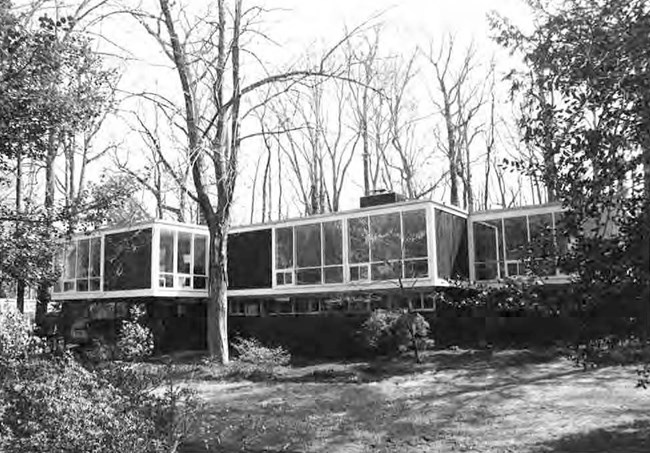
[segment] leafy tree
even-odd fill
[[[559,5],[546,1],[530,1],[536,20],[535,31],[526,34],[503,18],[492,18],[498,41],[512,50],[522,54],[529,70],[526,74],[514,74],[513,89],[522,95],[525,106],[521,123],[527,142],[543,150],[545,162],[537,169],[544,177],[546,182],[569,209],[564,228],[576,239],[565,265],[578,274],[589,300],[597,302],[613,295],[611,289],[648,308],[650,272],[650,34],[650,15],[648,3],[642,0],[566,0]]]
[[[0,273],[18,280],[17,305],[22,308],[26,283],[39,287],[39,302],[37,306],[37,320],[47,309],[57,239],[59,228],[70,233],[76,227],[79,217],[88,217],[97,213],[103,195],[115,195],[115,191],[104,194],[84,188],[85,166],[90,162],[89,141],[96,131],[102,116],[112,101],[110,93],[114,72],[103,67],[102,59],[91,48],[91,41],[75,29],[76,21],[64,15],[56,19],[43,15],[34,20],[37,8],[30,10],[30,14],[16,13],[10,1],[2,0],[0,4],[0,172],[5,171],[4,182],[15,187],[15,198],[13,207],[3,202],[0,208],[0,233],[4,237]],[[27,165],[45,170],[45,182],[39,187],[44,193],[42,204],[25,197],[23,171]],[[61,178],[65,191],[65,206],[55,204],[55,161],[60,154],[66,158],[65,175]],[[81,168],[75,168],[76,142],[81,142],[82,151]],[[104,198],[107,204],[114,205],[116,199]],[[83,140],[76,140],[76,136],[83,132]]]

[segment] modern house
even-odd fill
[[[388,307],[407,293],[411,309],[429,310],[434,307],[426,294],[437,289],[459,285],[463,281],[496,282],[506,277],[521,276],[533,270],[549,283],[562,283],[568,280],[557,268],[557,256],[566,250],[567,240],[555,235],[563,214],[559,204],[468,213],[460,209],[431,201],[395,201],[384,204],[387,197],[383,194],[364,198],[361,209],[232,228],[228,238],[228,307],[230,316],[251,317],[342,312],[367,312],[377,307]],[[129,303],[146,302],[155,307],[168,307],[157,317],[164,320],[170,316],[204,317],[207,282],[208,231],[204,226],[158,220],[117,229],[105,229],[74,237],[66,247],[62,257],[63,269],[60,281],[54,288],[52,298],[72,310],[74,319],[107,319],[125,316]]]

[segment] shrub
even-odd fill
[[[33,335],[33,329],[30,321],[13,306],[0,308],[0,357],[8,358],[12,358],[24,357],[29,354],[42,351],[42,344],[40,340]]]
[[[396,340],[394,334],[394,326],[401,312],[378,309],[373,311],[367,320],[363,323],[361,332],[364,342],[368,348],[380,353],[387,353],[396,352],[397,348]]]
[[[172,385],[159,392],[151,391],[157,383],[142,378],[141,374],[123,365],[113,365],[110,370],[88,370],[68,356],[57,358],[40,357],[0,364],[0,400],[5,407],[0,406],[0,451],[8,453],[66,451],[121,452],[125,451],[154,452],[173,451],[187,432],[187,425],[196,420],[196,401],[191,394]]]
[[[133,306],[130,311],[130,320],[123,320],[116,347],[116,353],[117,357],[123,360],[139,360],[148,357],[152,354],[154,346],[152,331],[147,327],[143,325],[143,319],[145,315],[144,309],[138,306]]]
[[[291,360],[291,356],[289,352],[281,346],[275,347],[264,346],[257,338],[244,338],[238,337],[233,341],[232,346],[236,353],[237,359],[240,362],[261,366],[273,367],[276,366],[285,366],[289,364]]]
[[[368,348],[378,352],[389,353],[394,353],[412,349],[418,362],[422,361],[419,353],[427,346],[426,342],[430,327],[428,322],[418,313],[407,311],[390,311],[379,309],[372,312],[370,316],[363,324],[361,333]]]

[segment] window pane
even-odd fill
[[[504,233],[506,245],[506,260],[521,259],[525,254],[525,250],[528,242],[527,237],[527,228],[526,217],[519,217],[504,219]],[[509,275],[513,275],[510,272]]]
[[[320,223],[316,224],[295,226],[296,244],[297,267],[316,267],[321,265],[321,238]]]
[[[90,280],[89,278],[89,282],[90,288],[89,286],[90,291],[99,291],[100,289],[100,279],[98,278],[91,278]]]
[[[160,236],[159,259],[160,272],[173,272],[174,235],[173,231],[167,230],[160,230]]]
[[[204,236],[200,236],[196,235],[194,238],[194,266],[193,271],[194,275],[207,275],[206,270],[206,258],[207,242],[208,238]]]
[[[342,221],[335,221],[333,222],[327,222],[323,223],[324,245],[324,264],[329,265],[342,264]]]
[[[439,209],[435,209],[436,249],[437,274],[439,278],[450,279],[463,278],[468,276],[468,263],[467,224],[466,219]]]
[[[390,213],[370,217],[371,245],[371,260],[375,262],[379,261],[396,260],[401,259],[400,220],[400,213]]]
[[[478,262],[497,261],[497,227],[483,222],[476,222],[473,224],[474,234],[474,238],[475,260]]]
[[[368,220],[365,216],[358,218],[353,218],[348,220],[349,248],[349,263],[361,263],[369,261],[369,252],[368,241],[369,237]]]
[[[400,278],[401,274],[401,262],[393,262],[391,263],[375,263],[371,265],[371,278],[373,281],[382,280],[387,280],[396,279]]]
[[[207,278],[205,277],[200,277],[196,276],[194,277],[193,278],[193,285],[194,289],[206,289],[207,287]]]
[[[67,280],[75,278],[76,260],[76,241],[72,241],[66,248],[66,256],[64,278]]]
[[[296,282],[298,285],[321,284],[321,269],[320,268],[316,269],[301,269],[296,271]]]
[[[276,269],[285,269],[293,267],[293,230],[290,226],[289,228],[279,228],[275,230],[276,240]]]
[[[402,213],[404,241],[404,258],[412,258],[427,257],[427,235],[426,210],[417,210],[415,211],[406,211]]]
[[[336,266],[334,267],[328,267],[324,268],[324,283],[339,283],[343,282],[343,266]]]
[[[421,260],[405,261],[404,266],[405,278],[424,278],[428,277],[428,261],[425,259]]]
[[[100,277],[101,248],[101,238],[97,237],[90,240],[90,258],[89,275],[92,277]]]
[[[190,274],[191,256],[191,245],[192,237],[191,233],[178,232],[178,243],[177,266],[177,270],[179,273]]]
[[[89,259],[90,247],[90,243],[89,239],[83,239],[78,241],[78,246],[76,274],[76,278],[84,278],[88,276]]]
[[[77,282],[77,291],[80,292],[87,292],[88,290],[88,280],[86,279],[78,279]]]
[[[351,266],[350,269],[350,280],[352,281],[356,281],[367,280],[368,278],[368,267],[367,265],[364,265],[360,266]]]

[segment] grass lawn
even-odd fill
[[[282,370],[275,379],[256,381],[224,381],[195,378],[189,381],[205,402],[201,429],[183,451],[270,452],[503,452],[650,453],[650,390],[637,389],[635,367],[608,367],[584,371],[566,359],[524,351],[440,351],[428,353],[423,364],[418,365],[405,361],[338,363],[298,366]]]

